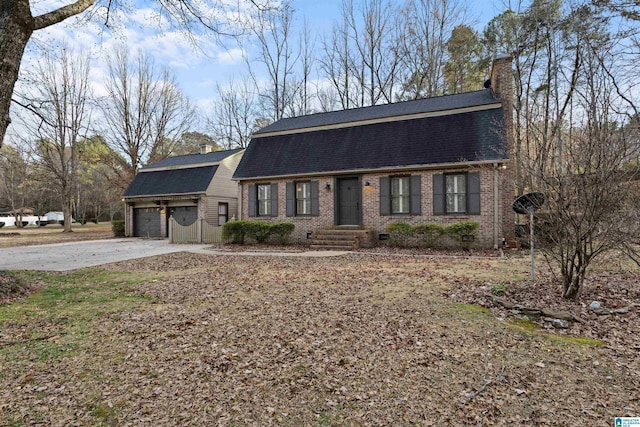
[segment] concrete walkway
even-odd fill
[[[166,240],[152,240],[132,238],[116,239],[84,241],[42,245],[4,248],[0,248],[0,270],[67,271],[133,259],[178,252],[187,252],[211,255],[230,256],[277,256],[300,257],[321,257],[342,255],[348,252],[326,251],[308,251],[302,252],[276,251],[272,252],[259,250],[238,252],[222,251],[207,249],[211,245],[201,244],[171,244]]]

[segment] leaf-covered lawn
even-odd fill
[[[22,280],[41,281],[49,287],[22,301],[0,307],[0,425],[252,425],[318,426],[341,425],[572,425],[611,426],[615,416],[639,416],[640,376],[635,337],[628,337],[628,352],[621,341],[610,347],[607,341],[569,339],[570,333],[533,329],[505,317],[497,317],[485,308],[452,299],[451,294],[463,287],[481,287],[494,280],[519,280],[527,277],[527,260],[439,258],[417,256],[356,254],[327,258],[250,257],[173,254],[62,274],[21,273]],[[619,321],[638,318],[635,311]]]
[[[48,244],[87,240],[97,240],[113,238],[113,233],[110,223],[103,223],[97,224],[89,223],[82,225],[78,223],[73,223],[71,233],[63,233],[63,226],[57,224],[53,224],[41,227],[29,226],[25,228],[5,227],[0,228],[0,248],[6,248],[16,246],[28,246]]]

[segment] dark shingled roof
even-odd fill
[[[164,159],[147,166],[142,169],[160,168],[175,167],[179,166],[194,165],[206,163],[215,163],[221,161],[230,156],[242,150],[241,148],[221,151],[216,151],[204,154],[192,154],[170,157]]]
[[[361,170],[419,165],[434,165],[467,161],[498,160],[507,158],[504,133],[502,107],[470,112],[356,126],[254,138],[247,149],[234,175],[236,179],[302,174],[325,173],[340,171]]]
[[[190,168],[152,171],[146,172],[142,171],[136,175],[133,181],[125,191],[124,197],[156,196],[163,195],[180,194],[201,193],[205,192],[211,181],[217,169],[216,165]]]
[[[417,100],[338,111],[314,114],[305,116],[282,119],[258,131],[253,135],[258,136],[266,133],[328,125],[354,122],[423,113],[450,110],[468,107],[486,105],[501,102],[493,96],[489,88],[484,90]]]

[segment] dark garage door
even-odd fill
[[[173,217],[176,222],[180,225],[184,226],[188,226],[194,223],[197,219],[198,215],[196,206],[189,206],[185,207],[170,207],[168,210],[167,220],[169,217]]]
[[[134,208],[134,235],[137,237],[161,237],[160,213],[158,208]]]

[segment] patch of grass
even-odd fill
[[[131,285],[144,281],[146,278],[139,274],[107,272],[99,269],[90,269],[68,274],[33,272],[20,272],[21,279],[25,282],[32,282],[37,281],[45,284],[45,288],[40,291],[21,301],[0,307],[0,325],[6,321],[17,323],[38,319],[42,321],[57,319],[59,324],[60,319],[74,319],[78,317],[84,320],[88,320],[106,312],[117,311],[145,300],[144,298],[127,294],[127,288]]]
[[[533,337],[536,336],[549,340],[555,343],[573,344],[595,346],[599,346],[603,344],[603,341],[595,339],[583,337],[573,337],[558,335],[540,333],[541,327],[536,323],[530,320],[515,318],[509,324],[509,328],[520,332],[524,332],[528,335]]]
[[[22,300],[0,307],[0,330],[11,327],[21,329],[23,334],[14,338],[15,344],[10,344],[0,347],[0,362],[4,359],[10,360],[16,366],[29,360],[50,361],[59,361],[63,358],[80,352],[91,328],[90,324],[106,314],[135,309],[149,300],[129,293],[127,289],[130,285],[147,280],[141,275],[119,272],[107,272],[98,268],[82,270],[68,274],[37,272],[15,272],[23,282],[39,282],[44,284],[44,289]]]
[[[594,346],[599,346],[603,345],[603,341],[596,339],[589,338],[585,337],[572,337],[556,335],[547,334],[543,337],[557,343],[563,343],[583,345]]]
[[[534,322],[530,320],[518,318],[511,319],[510,327],[517,330],[532,333],[540,330],[540,326]]]
[[[6,424],[2,424],[7,426],[8,427],[20,427],[24,425],[23,420],[18,417],[9,416],[9,417],[5,419]]]
[[[340,409],[338,404],[338,408],[332,411],[324,411],[318,414],[317,425],[320,426],[339,426],[343,425],[343,420],[344,422],[345,415],[342,409]]]
[[[118,421],[121,415],[121,409],[124,405],[122,403],[118,403],[110,406],[107,404],[101,402],[91,405],[90,410],[91,415],[98,419],[100,421],[100,425],[115,426],[119,424]]]
[[[506,290],[506,286],[503,284],[496,284],[498,285],[493,285],[491,290],[492,292],[493,293],[498,295],[503,294]]]
[[[476,313],[486,314],[490,314],[490,310],[486,308],[479,305],[471,304],[467,304],[455,303],[457,304],[453,304],[453,307],[461,311],[471,313],[478,314]]]

